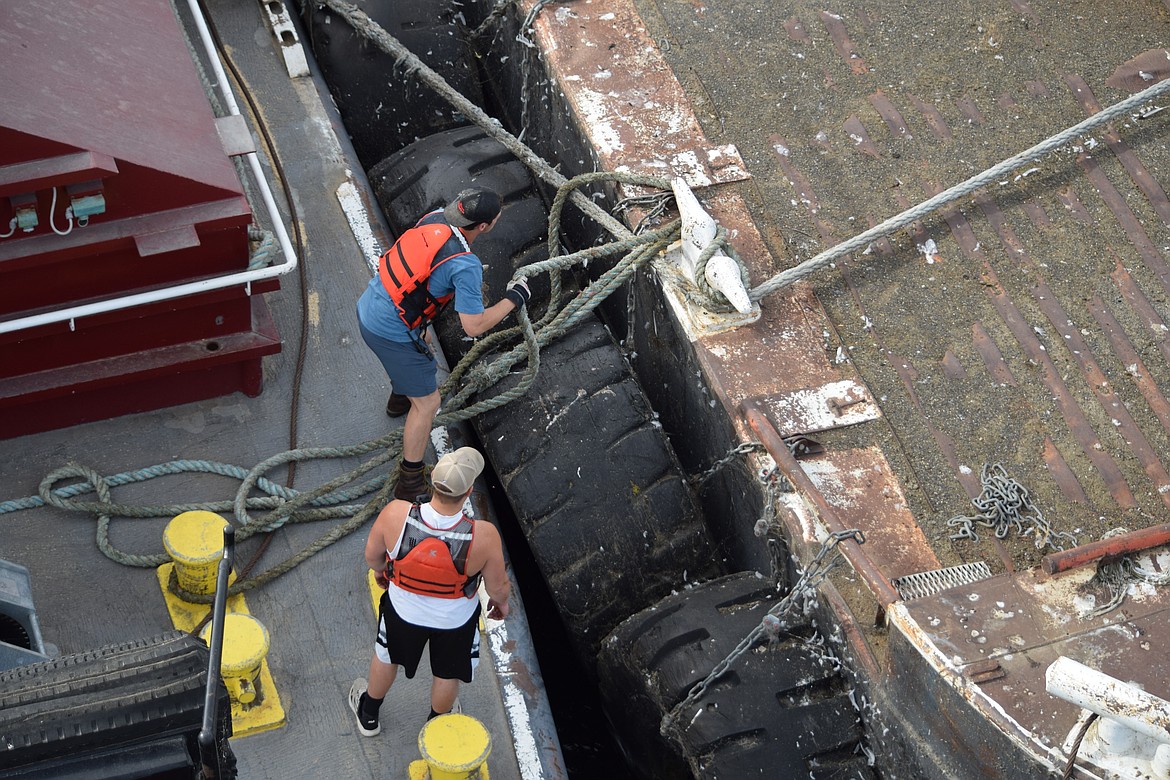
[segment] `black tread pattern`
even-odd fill
[[[527,395],[473,421],[566,624],[588,668],[593,668],[599,641],[621,620],[685,584],[718,573],[705,525],[674,455],[642,393],[605,328],[593,318],[542,351],[542,370]]]
[[[320,3],[305,3],[311,47],[361,163],[367,168],[418,138],[467,123],[466,118],[437,93],[397,66],[394,57],[379,50],[345,21]],[[465,31],[461,22],[463,9],[459,0],[357,0],[353,3],[462,94],[477,104],[482,103],[482,91],[473,53],[464,38]]]
[[[68,756],[180,734],[186,735],[195,751],[195,737],[201,728],[209,651],[201,641],[183,632],[172,632],[153,639],[121,643],[8,670],[0,675],[0,771]],[[222,746],[230,734],[230,719],[220,719]],[[221,689],[220,701],[221,715],[229,708],[225,691]]]
[[[789,625],[779,639],[744,654],[681,718],[685,727],[679,740],[666,741],[657,731],[660,720],[752,631],[779,596],[768,580],[752,571],[717,579],[668,598],[622,623],[606,638],[600,653],[600,689],[616,734],[631,758],[652,777],[738,778],[763,774],[770,777],[859,778],[864,780],[875,777],[866,757],[858,751],[863,729],[836,661],[803,639],[812,632],[806,624]]]

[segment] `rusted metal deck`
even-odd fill
[[[704,386],[742,440],[764,441],[799,490],[786,518],[798,555],[814,550],[826,529],[861,527],[870,542],[846,551],[855,572],[829,594],[861,658],[854,664],[884,705],[900,706],[889,690],[912,684],[893,663],[899,648],[925,660],[939,684],[961,693],[987,721],[1050,767],[1062,762],[1079,710],[1044,692],[1044,668],[1061,653],[1167,696],[1165,593],[1152,593],[1103,617],[1089,618],[1082,587],[1093,565],[1050,577],[1038,567],[1045,552],[1028,537],[953,539],[949,518],[973,514],[983,465],[998,463],[1025,488],[1052,527],[1087,545],[1115,528],[1141,529],[1163,522],[1170,502],[1170,307],[1170,198],[1166,115],[1152,105],[885,239],[763,302],[758,320],[730,331],[684,329]],[[917,5],[878,1],[840,10],[807,3],[613,1],[545,6],[535,22],[536,39],[603,168],[689,178],[712,215],[727,229],[755,284],[1074,124],[1169,74],[1170,5],[1154,2],[1075,4],[1013,0]],[[982,562],[994,576],[911,601],[899,598],[893,580],[918,572]],[[812,434],[825,448],[816,458],[786,463],[777,441]],[[689,388],[675,387],[682,411],[663,420],[681,442],[695,425]],[[696,467],[718,455],[684,443],[679,456]],[[671,357],[645,354],[651,373],[672,374]],[[959,755],[965,735],[957,728],[947,738]]]

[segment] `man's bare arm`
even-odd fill
[[[482,312],[478,314],[459,313],[460,322],[463,329],[468,336],[477,337],[491,330],[517,308],[515,304],[510,299],[504,298]]]
[[[504,619],[510,611],[509,602],[511,585],[506,569],[500,537],[497,529],[489,523],[484,522],[482,527],[477,528],[477,533],[481,535],[477,542],[483,544],[487,556],[481,572],[486,592],[489,598],[487,616],[494,619]]]

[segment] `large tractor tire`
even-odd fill
[[[153,639],[116,645],[23,666],[0,673],[0,765],[0,778],[31,777],[127,777],[128,767],[155,768],[155,773],[139,775],[167,777],[161,769],[188,761],[194,767],[199,756],[197,738],[203,719],[209,652],[205,644],[185,633],[173,632]],[[227,739],[231,736],[230,705],[224,686],[220,685],[217,745],[223,777],[235,777],[235,760]]]
[[[493,230],[477,238],[473,250],[484,263],[485,306],[500,298],[516,269],[547,259],[547,210],[527,168],[497,141],[477,127],[465,127],[438,133],[411,144],[372,167],[367,176],[389,225],[396,236],[414,225],[422,215],[448,204],[461,190],[473,185],[492,187],[500,196],[505,209]],[[453,363],[470,348],[454,316],[441,317],[435,326],[445,353]],[[547,301],[548,286],[544,277],[532,280],[533,304]]]
[[[703,519],[673,451],[641,389],[611,336],[598,318],[592,317],[541,351],[541,370],[526,396],[472,420],[582,662],[593,673],[600,641],[617,623],[676,589],[719,572]],[[370,171],[371,184],[393,230],[409,228],[423,213],[450,200],[460,190],[472,183],[494,188],[504,199],[505,211],[495,229],[477,239],[472,248],[485,264],[486,304],[498,299],[516,268],[543,258],[548,216],[528,170],[501,145],[475,128],[462,128],[424,139],[385,160]],[[456,361],[469,346],[452,316],[437,329],[449,360]],[[548,287],[535,279],[532,307],[539,312]],[[520,380],[514,374],[488,393],[493,396]]]
[[[789,617],[781,635],[744,653],[693,705],[680,712],[669,739],[658,732],[663,717],[740,644],[780,597],[771,581],[754,572],[732,574],[669,597],[620,624],[604,641],[599,658],[601,695],[616,736],[631,763],[649,778],[717,778],[728,780],[751,777],[788,778],[875,778],[861,749],[862,726],[837,662],[823,645],[808,641],[815,632],[801,616]]]
[[[377,48],[328,7],[316,2],[305,2],[305,17],[312,49],[362,166],[368,167],[419,138],[468,123],[466,119],[432,89],[422,84],[391,56]],[[483,96],[474,56],[466,39],[463,4],[454,0],[354,0],[354,4],[469,100],[480,106]]]

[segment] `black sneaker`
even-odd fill
[[[367,684],[365,678],[359,678],[354,681],[349,692],[348,699],[349,706],[355,716],[359,732],[366,737],[372,737],[380,734],[381,728],[378,718],[367,720],[362,717],[360,709],[361,696],[366,692]]]
[[[386,407],[386,414],[392,418],[396,418],[406,414],[410,410],[411,406],[410,399],[406,396],[391,392]]]

